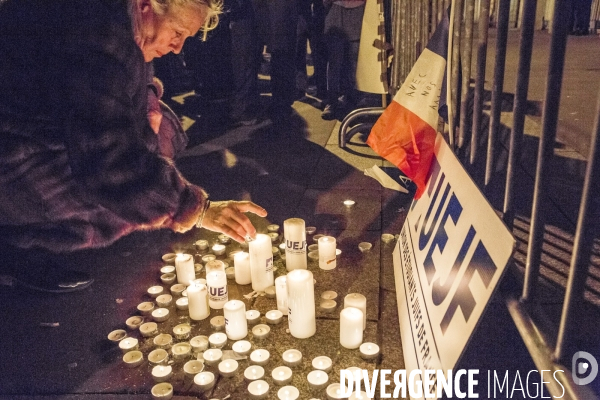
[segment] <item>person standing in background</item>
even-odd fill
[[[296,63],[297,75],[296,84],[299,94],[303,96],[305,91],[321,100],[324,100],[327,92],[327,53],[326,46],[323,35],[324,30],[325,10],[324,5],[322,0],[299,0],[299,14],[297,38],[296,59]],[[315,91],[310,92],[310,86],[307,71],[307,40],[310,46],[312,63],[314,68],[314,72],[313,76]]]

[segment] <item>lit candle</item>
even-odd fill
[[[269,286],[264,290],[266,298],[275,298],[276,294],[275,286]]]
[[[229,377],[233,377],[236,373],[238,369],[238,365],[239,366],[237,361],[233,359],[227,359],[229,360],[224,360],[219,363],[218,368],[220,375],[227,378]]]
[[[232,340],[237,340],[245,338],[248,332],[248,326],[246,318],[246,309],[244,302],[237,300],[229,300],[224,306],[225,330],[228,338]]]
[[[318,390],[322,389],[326,387],[329,380],[328,374],[326,372],[319,370],[312,370],[307,376],[307,378],[309,385],[312,389]]]
[[[274,285],[273,264],[273,256],[271,248],[271,240],[267,235],[261,234],[257,234],[256,239],[249,242],[250,265],[252,285],[252,289],[256,291],[263,291],[268,287]]]
[[[158,308],[154,310],[153,310],[151,315],[152,315],[153,320],[157,322],[162,322],[166,321],[169,317],[170,311],[166,308]]]
[[[198,360],[189,360],[184,364],[183,369],[185,375],[189,378],[193,378],[197,374],[203,371],[204,369],[204,364],[202,361]]]
[[[280,255],[280,251],[278,247],[274,246],[273,245],[272,250],[273,256],[276,257],[279,255]]]
[[[210,314],[210,310],[208,302],[208,293],[206,285],[199,280],[193,280],[187,289],[188,309],[190,318],[197,321],[206,319]]]
[[[270,331],[270,327],[264,324],[258,324],[252,328],[252,332],[254,339],[264,339],[269,335]]]
[[[267,226],[267,231],[270,232],[278,232],[279,230],[279,225],[275,224],[271,224]]]
[[[278,399],[281,400],[297,400],[299,397],[299,391],[296,387],[287,385],[279,389],[278,394]]]
[[[256,365],[252,365],[248,367],[247,367],[244,372],[244,376],[246,380],[251,381],[262,379],[264,376],[264,369],[262,366]]]
[[[187,286],[190,285],[191,281],[195,279],[195,274],[194,259],[192,255],[179,253],[176,258],[175,261],[176,272],[178,283],[182,284]]]
[[[256,400],[265,399],[268,395],[269,385],[266,381],[262,380],[256,380],[251,382],[248,386],[248,391],[252,400]]]
[[[348,399],[349,400],[363,400],[370,399],[372,398],[368,396],[366,392],[362,391],[354,391],[350,396]]]
[[[180,310],[188,310],[189,306],[189,301],[187,297],[181,297],[176,300],[176,308]]]
[[[134,351],[129,351],[123,355],[123,361],[127,367],[132,368],[139,366],[143,361],[143,353],[137,350],[132,350]]]
[[[154,345],[159,348],[166,349],[171,347],[173,340],[171,335],[169,334],[164,333],[157,335],[153,340]]]
[[[247,311],[246,312],[246,318],[249,325],[253,325],[259,322],[260,320],[260,312],[257,310],[249,310]]]
[[[275,243],[279,237],[279,234],[275,232],[268,232],[267,234],[269,237],[272,243]]]
[[[216,316],[212,318],[211,318],[210,322],[211,326],[214,330],[219,331],[223,330],[225,327],[225,317],[223,316]]]
[[[337,298],[337,292],[328,290],[329,291],[326,291],[321,294],[321,298],[325,300],[333,300]]]
[[[137,330],[144,321],[144,318],[140,316],[132,316],[127,319],[125,323],[130,330]]]
[[[340,344],[344,347],[350,349],[355,349],[359,347],[363,339],[363,312],[357,308],[351,307],[345,307],[340,314]]]
[[[253,364],[263,366],[267,365],[268,361],[269,361],[270,355],[269,351],[265,349],[255,349],[250,355],[250,363]]]
[[[207,277],[209,273],[213,271],[221,271],[225,272],[225,264],[223,261],[214,259],[216,260],[214,260],[208,261],[205,265],[205,269]]]
[[[224,254],[226,250],[226,246],[222,244],[216,244],[212,246],[212,250],[215,255],[220,255]]]
[[[169,294],[162,294],[156,297],[156,302],[158,306],[163,308],[171,305],[173,298],[173,296]]]
[[[201,261],[205,264],[213,260],[216,260],[216,256],[213,254],[206,254],[201,257]]]
[[[154,381],[157,382],[164,382],[168,380],[172,375],[172,367],[169,365],[157,365],[152,368],[152,372],[151,373]]]
[[[231,240],[230,237],[224,234],[220,234],[218,237],[219,242],[223,244],[227,244],[230,243]]]
[[[275,289],[276,295],[277,309],[282,312],[283,316],[288,314],[288,306],[287,283],[287,278],[284,274],[284,276],[280,276],[275,279]]]
[[[315,357],[312,361],[312,365],[314,369],[319,370],[326,372],[330,372],[332,367],[332,359],[326,356],[317,356],[319,357]]]
[[[189,343],[185,342],[180,342],[182,343],[177,343],[172,346],[171,351],[175,360],[182,360],[188,358],[191,354],[191,346]]]
[[[185,323],[184,324],[180,324],[176,325],[173,329],[173,333],[174,333],[176,339],[181,340],[189,339],[191,331],[191,327],[189,324]]]
[[[168,265],[161,267],[160,271],[161,273],[162,274],[168,274],[173,273],[171,274],[175,275],[176,270],[175,266],[169,265]]]
[[[207,250],[208,246],[208,241],[206,240],[200,239],[202,240],[198,240],[195,242],[195,246],[197,250],[202,251]]]
[[[297,269],[307,269],[306,248],[306,241],[305,220],[298,218],[291,218],[284,221],[284,234],[286,246],[285,250],[286,252],[286,270],[291,271]]]
[[[162,382],[155,385],[151,388],[151,396],[153,400],[170,400],[173,396],[173,387],[170,383],[166,382]]]
[[[334,311],[337,306],[337,302],[334,300],[322,300],[320,304],[320,309],[325,312],[330,312]]]
[[[305,269],[297,269],[287,273],[288,310],[288,320],[290,332],[294,337],[302,339],[310,337],[314,335],[316,331],[316,324],[314,294],[314,284],[312,272]]]
[[[217,309],[222,309],[224,305],[228,300],[228,295],[227,280],[226,275],[224,271],[211,271],[207,276],[207,280],[209,303],[210,308]]]
[[[220,348],[224,347],[227,342],[227,336],[226,334],[221,332],[217,332],[210,335],[208,339],[211,347],[220,349]]]
[[[148,355],[148,361],[151,366],[162,365],[166,365],[168,361],[168,352],[164,349],[159,348],[151,351]]]
[[[154,322],[148,322],[143,324],[142,324],[139,329],[143,337],[151,337],[157,334],[158,332],[158,325]]]
[[[198,353],[203,352],[208,349],[209,344],[208,339],[208,337],[203,335],[193,337],[190,341],[190,345],[192,346],[192,350],[194,353]]]
[[[246,285],[251,283],[250,260],[249,253],[245,252],[240,252],[235,254],[234,258],[235,280],[237,284],[242,285]]]
[[[339,383],[333,383],[329,385],[328,384],[326,391],[327,396],[329,400],[334,400],[343,399],[341,390],[340,385]]]
[[[117,343],[127,337],[127,334],[125,330],[121,329],[117,329],[110,332],[107,337],[108,339],[109,340],[115,343]]]
[[[211,365],[216,365],[221,361],[222,357],[222,352],[220,349],[216,348],[205,350],[202,356],[206,364]]]
[[[225,269],[225,271],[227,279],[232,280],[230,279],[235,279],[235,268],[233,267],[229,267]]]
[[[123,351],[121,352],[126,353],[133,350],[137,350],[139,344],[137,339],[135,338],[128,337],[119,341],[119,348]]]
[[[238,340],[232,345],[232,349],[236,355],[242,356],[246,356],[251,353],[252,346],[250,342],[246,340]]]
[[[186,290],[186,285],[177,283],[179,284],[172,285],[170,289],[170,291],[173,296],[173,297],[177,298],[181,297],[184,290]]]
[[[271,310],[266,313],[265,316],[268,324],[279,324],[282,320],[283,313],[281,311],[277,310]]]
[[[162,294],[164,292],[164,288],[161,286],[153,286],[147,289],[148,296],[149,295],[151,296],[149,297],[155,298]]]
[[[293,367],[300,365],[302,362],[302,354],[299,350],[295,349],[288,349],[282,354],[282,358],[283,362],[286,366]]]
[[[351,207],[355,205],[355,201],[353,200],[347,199],[349,200],[344,200],[343,202],[344,206],[349,207]]]
[[[346,295],[344,299],[344,308],[348,307],[352,307],[357,308],[363,312],[363,330],[366,329],[366,297],[359,293],[351,293]]]
[[[154,310],[155,306],[153,302],[141,302],[137,307],[137,309],[141,314],[146,316],[151,315],[152,311]]]
[[[366,360],[370,360],[375,359],[377,358],[380,352],[380,349],[378,345],[374,343],[368,342],[366,342],[361,344],[359,349],[361,357]]]
[[[322,236],[318,241],[319,267],[324,270],[330,270],[336,268],[336,239],[331,236]]]
[[[281,386],[286,385],[290,383],[292,379],[292,371],[289,367],[285,366],[279,366],[274,368],[272,372],[272,376],[274,383]]]
[[[194,377],[194,383],[200,390],[205,391],[209,390],[214,386],[215,382],[215,378],[213,373],[208,371],[204,371],[199,373]]]

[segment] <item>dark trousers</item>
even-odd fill
[[[327,49],[324,37],[324,31],[325,11],[322,0],[302,0],[300,6],[297,35],[296,58],[296,68],[298,73],[306,75],[306,64],[307,40],[310,45],[312,60],[314,68],[314,79],[317,90],[317,94],[324,95],[327,89]],[[300,86],[299,89],[305,89]]]

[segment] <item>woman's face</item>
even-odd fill
[[[142,51],[146,62],[148,62],[155,58],[160,57],[172,51],[177,54],[181,51],[184,42],[187,37],[195,35],[202,26],[207,14],[207,7],[202,7],[186,6],[174,8],[170,10],[164,15],[157,14],[152,8],[149,1],[142,0],[141,9],[141,34],[138,41],[138,45]]]

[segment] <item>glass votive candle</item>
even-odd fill
[[[125,322],[129,330],[135,330],[139,328],[143,323],[144,322],[144,318],[140,316],[133,316],[128,318]]]
[[[162,333],[162,334],[157,335],[153,340],[154,345],[162,349],[166,349],[170,348],[173,342],[173,337],[169,334]]]
[[[232,349],[237,355],[242,356],[246,356],[251,353],[252,346],[250,342],[246,340],[238,340],[240,341],[236,341],[232,346]]]
[[[297,400],[299,397],[299,391],[296,387],[289,385],[281,387],[277,394],[279,400]]]
[[[330,372],[332,368],[332,359],[326,356],[317,356],[319,357],[315,357],[312,361],[312,364],[313,368],[317,370],[321,370],[326,372]]]
[[[300,365],[302,362],[302,354],[299,350],[295,349],[290,349],[285,351],[282,355],[282,358],[283,362],[286,366],[293,367]]]
[[[263,379],[264,375],[264,369],[262,366],[258,365],[252,365],[248,367],[247,367],[244,372],[244,376],[246,380],[251,381],[262,379]]]
[[[173,299],[172,295],[168,294],[162,294],[158,296],[157,296],[155,302],[156,300],[156,304],[160,307],[163,308],[167,307],[171,305]]]
[[[203,352],[208,349],[209,344],[208,339],[208,337],[203,335],[193,337],[190,341],[190,345],[192,346],[192,352],[194,353],[198,353]]]
[[[154,381],[158,383],[168,381],[171,377],[173,373],[172,367],[169,365],[158,365],[153,367],[151,373]]]
[[[177,343],[172,346],[171,351],[175,360],[182,360],[188,358],[191,354],[191,345],[187,342],[180,342],[182,343]]]
[[[327,312],[333,312],[337,306],[337,302],[334,300],[329,299],[327,300],[322,300],[320,303],[319,307],[322,311]]]
[[[120,340],[119,343],[119,347],[122,351],[124,353],[138,349],[139,345],[138,339],[129,337]]]
[[[254,400],[258,400],[267,398],[269,389],[269,385],[266,381],[262,380],[256,380],[249,383],[248,388],[249,395],[250,399]]]
[[[173,396],[173,387],[170,383],[166,382],[162,382],[155,385],[151,388],[151,396],[153,400],[170,400]]]
[[[338,295],[337,292],[329,290],[328,291],[324,291],[321,295],[321,298],[325,300],[332,300],[336,299]]]
[[[150,315],[155,308],[154,303],[152,302],[143,302],[139,304],[138,303],[137,309],[142,315],[146,316]]]
[[[265,289],[265,296],[268,298],[275,298],[276,294],[275,286],[270,286],[266,288]]]
[[[189,324],[185,323],[184,324],[180,324],[176,325],[173,329],[173,333],[176,339],[180,340],[184,340],[189,338],[191,333],[191,327]]]
[[[204,251],[208,249],[208,241],[203,239],[202,239],[195,241],[194,245],[198,251]]]
[[[203,371],[204,369],[204,362],[199,360],[190,360],[185,363],[183,367],[184,375],[189,378],[192,378],[197,374]]]
[[[282,320],[283,314],[281,311],[277,310],[271,310],[266,313],[265,316],[268,324],[279,324]]]
[[[268,336],[270,332],[270,328],[268,325],[262,324],[258,324],[252,328],[252,333],[254,338],[257,339],[264,339]]]
[[[225,327],[225,320],[224,316],[216,316],[212,318],[211,318],[210,322],[211,326],[214,330],[220,331],[224,329]]]
[[[341,390],[340,385],[339,383],[333,383],[329,385],[328,385],[326,390],[327,398],[330,400],[334,400],[343,399]]]
[[[125,330],[121,329],[117,329],[110,332],[107,337],[111,342],[117,343],[127,337],[127,333]]]
[[[313,389],[319,390],[324,388],[327,386],[329,379],[328,375],[325,371],[317,370],[313,370],[307,375],[307,379],[310,387]]]
[[[292,379],[292,371],[289,367],[285,366],[280,366],[272,369],[272,376],[274,383],[281,386],[286,385],[290,383]]]
[[[202,356],[206,364],[211,365],[211,366],[216,365],[221,361],[222,357],[222,353],[221,349],[215,348],[205,350]]]
[[[154,322],[147,322],[142,324],[139,328],[140,332],[143,337],[150,337],[154,336],[158,334],[158,325]]]
[[[171,265],[162,266],[160,270],[161,274],[168,274],[173,273],[174,275],[176,270],[175,266]]]
[[[219,243],[212,246],[212,250],[215,256],[223,255],[224,254],[226,250],[226,246],[223,244],[222,244]]]
[[[143,361],[143,356],[142,352],[137,350],[133,350],[128,352],[123,355],[123,361],[127,367],[132,368],[139,366]]]
[[[151,314],[154,321],[158,322],[162,322],[166,321],[169,317],[170,311],[166,308],[158,308],[154,310],[153,310]]]
[[[148,355],[148,360],[149,364],[153,366],[160,365],[166,365],[168,361],[168,353],[165,349],[159,348],[151,351]]]
[[[233,377],[237,372],[239,365],[237,361],[233,359],[227,359],[229,360],[225,360],[221,361],[218,365],[218,368],[220,375],[226,378]]]
[[[260,320],[260,312],[257,310],[250,310],[246,311],[246,316],[247,322],[249,325],[253,325],[259,322]]]
[[[209,371],[204,371],[197,374],[194,378],[194,383],[200,390],[205,391],[210,390],[214,386],[215,382],[215,377],[213,373]]]
[[[155,298],[162,294],[164,292],[164,288],[161,286],[153,286],[147,289],[148,296],[149,295],[151,296],[149,297]]]
[[[267,365],[270,357],[270,354],[268,350],[264,349],[255,349],[250,355],[250,363],[256,365],[264,366]]]
[[[189,306],[189,301],[187,297],[181,297],[176,300],[176,308],[179,310],[188,310]]]
[[[210,335],[208,339],[209,340],[209,344],[211,348],[217,348],[219,349],[225,346],[227,342],[227,336],[225,333],[221,332],[217,332]]]

